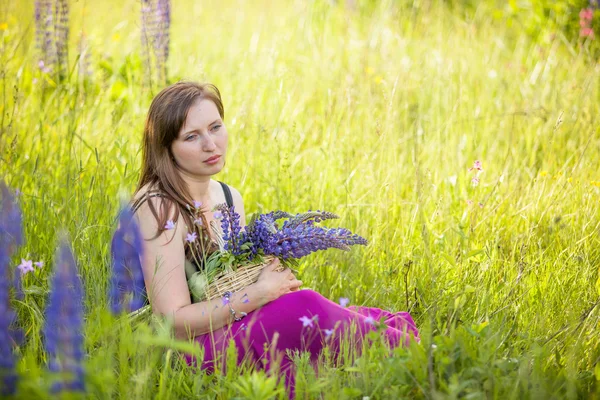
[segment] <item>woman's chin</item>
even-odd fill
[[[202,169],[197,171],[198,175],[213,175],[218,173],[222,171],[224,166],[222,163],[218,163],[214,165],[204,165]]]

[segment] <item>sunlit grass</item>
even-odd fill
[[[510,27],[483,5],[472,20],[442,5],[414,7],[384,0],[374,7],[363,1],[354,9],[324,1],[223,1],[174,2],[169,65],[170,80],[187,79],[214,82],[222,92],[230,141],[226,168],[217,178],[241,190],[247,211],[326,209],[342,216],[340,224],[369,239],[370,245],[344,254],[333,250],[307,258],[300,269],[304,283],[329,298],[349,297],[353,303],[411,312],[423,334],[422,345],[399,351],[390,360],[376,347],[354,365],[327,369],[315,391],[325,398],[458,396],[518,398],[598,396],[599,364],[600,173],[599,92],[598,64],[557,36],[533,42],[514,24]],[[192,374],[164,343],[135,343],[136,334],[118,333],[111,318],[99,316],[105,307],[109,272],[109,238],[115,226],[120,194],[131,195],[138,177],[142,125],[152,97],[161,87],[142,88],[138,1],[73,2],[70,65],[74,65],[82,28],[91,47],[93,76],[84,83],[75,67],[70,84],[55,89],[35,67],[33,6],[17,0],[0,5],[2,47],[0,100],[2,123],[0,172],[9,186],[20,190],[27,242],[16,256],[43,259],[47,267],[25,277],[26,298],[15,305],[28,337],[19,369],[32,379],[26,387],[33,391],[45,361],[40,331],[57,231],[65,228],[70,236],[85,286],[91,391],[99,396],[179,398],[232,397],[253,385],[268,385],[267,378],[231,373],[225,376]],[[471,166],[476,159],[483,163],[479,186],[473,186]],[[300,369],[311,386],[318,382],[305,367]]]

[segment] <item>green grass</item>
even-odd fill
[[[600,198],[599,65],[583,47],[568,43],[560,34],[534,42],[518,27],[495,15],[484,3],[469,18],[436,2],[359,2],[356,10],[324,1],[174,1],[168,78],[215,82],[223,96],[230,143],[226,168],[217,178],[241,190],[248,213],[280,209],[295,212],[321,208],[341,215],[339,224],[369,239],[370,245],[344,253],[333,250],[309,257],[301,265],[302,281],[329,298],[350,297],[351,303],[412,312],[422,335],[422,345],[396,350],[392,358],[378,345],[341,367],[328,364],[316,378],[305,358],[299,357],[299,396],[328,398],[598,398],[600,394]],[[72,2],[70,62],[74,72],[68,84],[55,87],[37,69],[32,5],[14,0],[0,4],[0,22],[8,25],[0,34],[1,176],[10,187],[20,190],[26,242],[15,256],[44,260],[47,267],[25,277],[26,298],[14,303],[28,340],[19,350],[22,397],[43,396],[47,379],[40,333],[57,233],[64,229],[69,235],[85,286],[87,367],[90,394],[99,398],[263,398],[276,385],[267,375],[231,369],[224,375],[193,374],[171,350],[176,345],[142,325],[136,335],[106,314],[110,241],[121,196],[131,196],[139,173],[141,131],[150,101],[161,85],[143,88],[138,1]],[[80,79],[75,61],[82,27],[90,47],[93,77]],[[484,167],[479,186],[473,188],[468,168],[478,159]]]

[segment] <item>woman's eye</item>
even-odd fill
[[[222,125],[215,125],[212,130],[214,131],[218,130],[221,126]]]
[[[185,141],[190,141],[196,137],[193,135],[190,136],[186,137]]]

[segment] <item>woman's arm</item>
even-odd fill
[[[164,232],[155,239],[144,240],[144,248],[142,264],[144,278],[150,303],[155,314],[162,315],[173,318],[173,328],[176,338],[185,339],[209,332],[232,322],[229,306],[219,299],[192,304],[184,268],[185,259],[184,248],[184,238],[187,232],[185,224],[180,216],[175,228]],[[250,312],[288,292],[297,289],[301,284],[290,271],[274,272],[279,263],[275,261],[263,270],[258,281],[244,290],[232,295],[230,301],[232,308],[238,312]],[[158,230],[157,222],[146,203],[136,212],[143,238],[153,238]],[[161,202],[166,200],[153,198],[147,201],[153,201],[156,210],[161,210]],[[174,208],[172,211],[171,220],[174,215]]]

